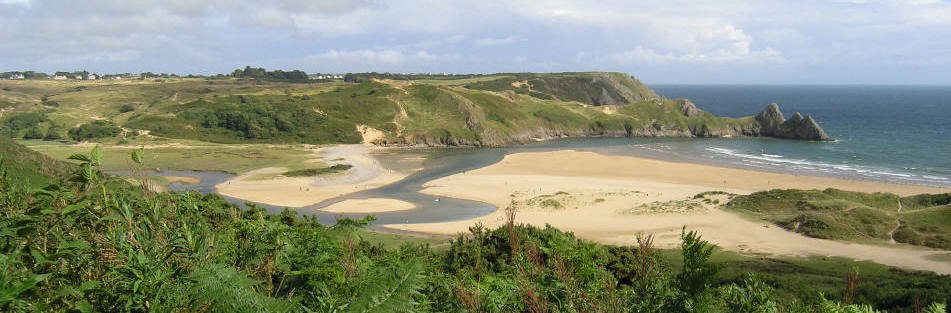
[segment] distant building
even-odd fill
[[[82,80],[83,78],[83,76],[81,75],[76,75],[75,74],[74,79],[78,80]]]
[[[89,74],[88,77],[89,80],[97,80],[98,78],[99,77],[95,74]]]
[[[66,76],[62,75],[55,75],[51,78],[54,80],[66,80],[67,78]]]
[[[19,73],[13,73],[15,74],[11,74],[9,78],[12,79],[16,80],[19,79],[25,79],[25,76],[23,74]]]
[[[319,80],[338,79],[342,79],[344,75],[326,74],[309,74],[308,77],[309,80]]]

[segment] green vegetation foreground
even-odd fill
[[[861,288],[857,272],[851,271],[834,301],[816,292],[818,271],[792,264],[746,261],[724,266],[713,261],[715,248],[693,232],[683,232],[680,256],[671,259],[652,247],[650,236],[642,236],[637,247],[613,247],[594,244],[555,229],[515,225],[515,211],[509,211],[509,224],[493,231],[476,226],[438,250],[410,242],[394,249],[365,240],[360,227],[373,220],[344,220],[333,226],[320,225],[315,219],[289,212],[271,215],[258,208],[240,209],[215,196],[192,193],[155,193],[100,173],[102,151],[97,147],[89,154],[70,157],[79,163],[72,174],[40,188],[31,187],[30,180],[0,165],[0,311],[161,312],[269,312],[273,311],[356,312],[872,312],[871,306],[851,304],[870,300],[881,306],[911,311],[920,308],[943,313],[951,283],[947,276],[874,268],[882,272],[869,288]],[[734,274],[762,266],[770,279]],[[139,151],[132,154],[133,165],[144,159]]]

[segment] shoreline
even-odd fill
[[[951,189],[774,173],[687,163],[663,161],[638,157],[618,156],[571,150],[507,154],[500,162],[483,168],[427,182],[422,192],[429,195],[453,197],[487,202],[501,208],[511,205],[518,207],[516,222],[540,226],[551,225],[565,231],[570,231],[582,238],[609,244],[632,245],[637,232],[653,233],[659,247],[674,247],[678,243],[681,227],[698,230],[708,240],[724,249],[746,253],[795,256],[813,255],[846,257],[861,260],[869,260],[888,265],[948,274],[951,270],[951,262],[935,260],[949,252],[900,244],[892,245],[857,244],[811,238],[787,231],[763,221],[751,220],[734,213],[721,210],[715,205],[688,205],[695,209],[673,212],[665,212],[665,207],[682,208],[697,193],[716,190],[739,194],[777,188],[816,189],[834,188],[868,192],[894,192],[902,195],[947,192]],[[379,225],[387,229],[444,235],[466,232],[469,226],[480,223],[493,229],[504,224],[504,211],[499,209],[488,215],[467,220],[433,223]],[[545,207],[539,203],[559,203],[559,208]]]
[[[667,155],[661,155],[647,151],[634,151],[633,155],[629,153],[616,153],[601,151],[597,148],[571,146],[561,149],[590,151],[615,156],[626,156],[670,162],[694,164],[767,173],[784,174],[813,177],[820,177],[852,181],[898,185],[931,187],[951,190],[951,181],[945,184],[932,181],[928,183],[920,181],[896,179],[883,176],[864,176],[853,173],[835,172],[820,170],[800,170],[794,171],[789,169],[755,166],[747,164],[732,162],[727,159],[686,158],[680,153],[673,151],[661,152]],[[391,144],[375,145],[378,149],[389,150],[442,149],[484,149],[499,148],[499,149],[528,147],[555,143],[561,141],[605,140],[620,139],[630,140],[645,139],[682,139],[705,140],[729,139],[766,140],[793,140],[791,139],[779,139],[771,137],[753,136],[700,137],[692,136],[619,136],[602,135],[598,136],[551,136],[543,138],[536,138],[531,141],[524,141],[501,145],[457,145],[435,144]],[[868,166],[866,167],[889,171],[896,170],[895,168]],[[931,178],[924,174],[920,174],[924,177]],[[639,146],[644,143],[634,143]],[[823,164],[829,166],[833,164]]]

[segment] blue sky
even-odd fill
[[[248,0],[80,1],[0,0],[0,70],[88,70],[96,72],[130,72],[223,73],[248,65],[319,72],[357,72],[368,71],[473,73],[539,71],[619,71],[629,73],[649,83],[856,84],[951,84],[951,2],[935,0],[881,1],[732,1],[529,1],[305,0],[261,2]]]

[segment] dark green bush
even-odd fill
[[[121,128],[108,121],[102,120],[95,120],[71,129],[68,132],[70,139],[77,141],[82,141],[114,137],[121,133]]]
[[[118,108],[120,113],[124,113],[131,112],[136,110],[136,108],[134,105],[128,104],[124,104]]]

